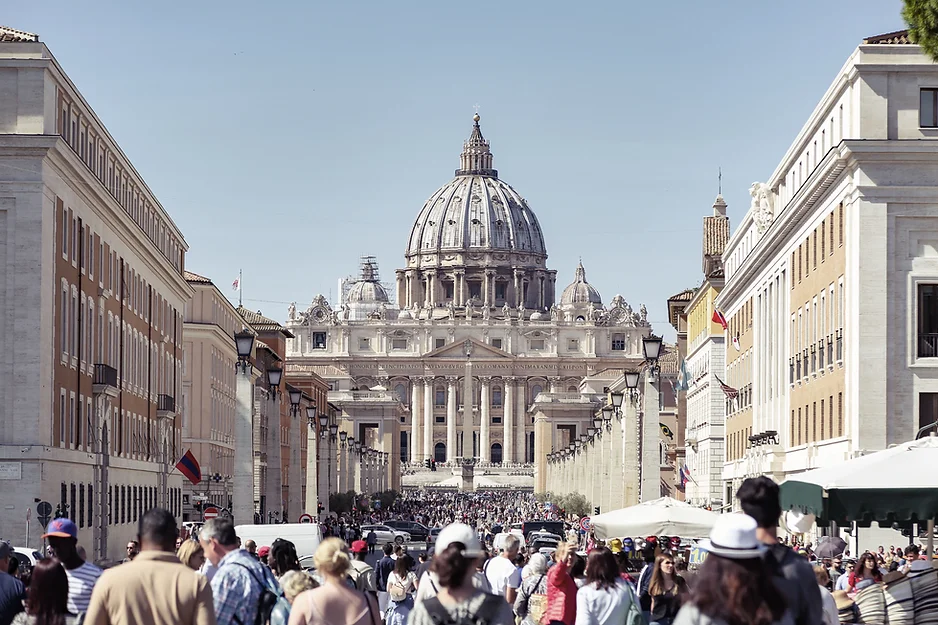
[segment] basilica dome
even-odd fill
[[[575,280],[565,288],[561,295],[560,302],[562,306],[566,305],[570,306],[594,304],[599,305],[603,304],[600,292],[587,282],[585,269],[580,261],[575,273]]]
[[[406,254],[408,258],[437,255],[443,253],[504,252],[534,257],[542,262],[547,253],[541,228],[535,215],[523,197],[509,185],[498,178],[498,173],[493,167],[493,158],[487,141],[483,138],[476,114],[470,138],[465,143],[460,159],[461,168],[455,172],[455,178],[441,187],[426,201],[412,229]]]

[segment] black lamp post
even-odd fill
[[[302,397],[302,391],[288,385],[288,392],[291,409],[291,413],[293,417],[297,417],[300,402]]]
[[[316,422],[316,405],[315,404],[306,407],[306,414],[309,427],[315,432]]]
[[[645,358],[650,368],[651,376],[657,377],[659,370],[658,361],[662,345],[662,339],[654,335],[643,337],[643,350]]]
[[[283,368],[274,366],[267,369],[267,377],[270,390],[273,398],[277,399],[280,395],[280,386],[283,373]]]
[[[249,365],[252,353],[255,337],[254,333],[246,329],[234,333],[234,337],[238,359],[237,367],[240,368],[242,373],[246,373]]]

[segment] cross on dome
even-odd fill
[[[480,116],[477,111],[473,117],[474,124],[469,139],[464,142],[464,147],[460,157],[460,169],[456,170],[455,175],[460,176],[479,175],[497,178],[498,172],[493,167],[493,156],[490,150],[490,146],[481,133],[480,124]]]

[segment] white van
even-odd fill
[[[496,553],[501,551],[503,549],[504,543],[508,536],[512,535],[516,537],[520,540],[520,549],[524,549],[526,546],[526,542],[525,537],[521,534],[520,530],[513,530],[508,533],[498,533],[493,540],[493,547]]]
[[[321,530],[319,525],[315,523],[294,523],[292,524],[277,524],[239,525],[235,527],[236,534],[242,540],[242,545],[248,540],[253,540],[256,544],[258,549],[264,546],[270,546],[278,537],[290,541],[295,545],[298,557],[312,556],[315,552],[322,540]]]

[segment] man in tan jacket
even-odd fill
[[[140,552],[133,561],[105,571],[95,586],[84,624],[89,625],[217,625],[211,588],[206,579],[179,562],[173,551],[178,530],[174,517],[166,510],[154,507],[140,519],[139,530]]]

